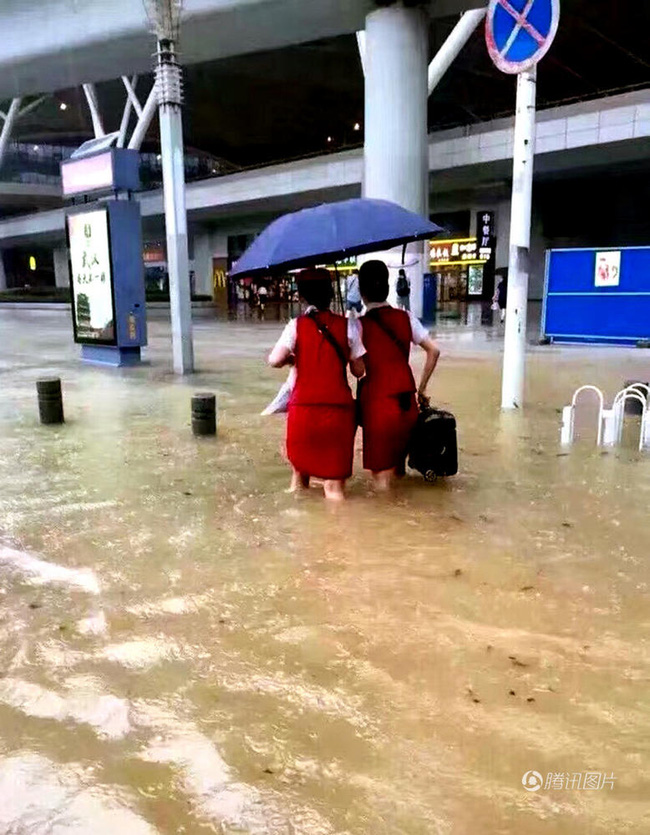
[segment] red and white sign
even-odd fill
[[[595,287],[610,287],[619,286],[620,280],[621,251],[596,252],[595,283]]]

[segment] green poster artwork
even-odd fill
[[[106,209],[97,209],[93,211],[69,215],[67,219],[68,227],[73,294],[73,311],[77,342],[114,344],[116,339],[108,225],[108,214]]]

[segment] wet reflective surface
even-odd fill
[[[179,382],[169,372],[168,330],[162,320],[151,323],[150,367],[112,372],[80,366],[64,314],[0,312],[0,833],[250,833],[256,835],[358,835],[646,833],[650,830],[650,619],[648,615],[650,460],[634,452],[631,425],[626,448],[603,455],[585,439],[568,454],[558,446],[560,410],[580,383],[594,382],[611,398],[626,378],[648,379],[649,354],[636,350],[535,348],[529,358],[529,407],[524,415],[498,416],[500,328],[440,326],[443,357],[432,387],[435,402],[457,413],[462,474],[432,486],[408,477],[391,498],[373,496],[362,471],[351,481],[347,505],[332,511],[316,489],[300,500],[283,493],[289,478],[280,453],[284,419],[258,417],[285,375],[265,369],[261,361],[280,330],[278,323],[196,323],[198,376]],[[45,372],[62,375],[67,423],[61,428],[38,426],[34,380]],[[524,790],[521,776],[532,769],[542,774],[601,772],[615,776],[614,788]],[[202,388],[218,392],[219,438],[196,440],[190,434],[190,394]]]

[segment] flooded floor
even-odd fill
[[[170,375],[169,330],[162,319],[151,323],[150,365],[128,372],[81,367],[65,313],[0,311],[0,832],[4,835],[141,835],[187,833],[271,835],[641,835],[650,832],[650,565],[650,460],[627,448],[604,454],[586,440],[567,453],[558,446],[560,410],[580,383],[601,385],[610,400],[626,379],[650,377],[650,353],[633,349],[533,348],[529,358],[529,406],[524,415],[499,416],[500,328],[444,326],[439,334],[443,357],[431,389],[434,401],[454,411],[459,421],[461,474],[432,486],[410,476],[389,499],[373,496],[361,470],[351,480],[347,505],[330,509],[316,489],[300,500],[283,493],[289,477],[280,454],[284,420],[258,416],[285,376],[263,367],[264,354],[279,332],[278,323],[196,323],[198,374],[188,382]],[[66,426],[41,428],[36,419],[35,378],[52,371],[64,379]],[[189,395],[204,388],[218,392],[219,437],[196,441],[189,429]]]

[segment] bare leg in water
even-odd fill
[[[383,492],[389,491],[392,485],[395,474],[395,468],[386,470],[373,472],[373,479],[375,487],[378,491]]]
[[[344,492],[344,486],[345,482],[342,480],[326,480],[323,482],[325,498],[332,501],[344,501],[345,497]]]
[[[292,468],[292,478],[290,487],[287,492],[293,493],[297,493],[308,489],[310,485],[310,476],[306,474],[300,473],[296,470]]]

